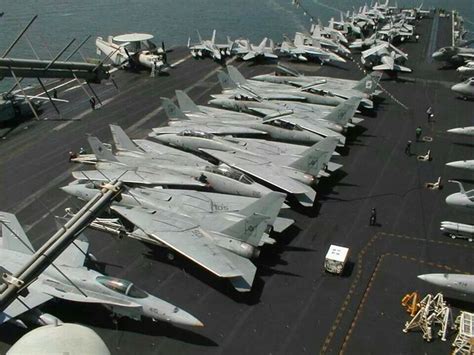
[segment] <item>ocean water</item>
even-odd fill
[[[1,0],[0,10],[6,14],[0,19],[0,53],[5,50],[34,14],[39,14],[38,18],[26,35],[40,57],[48,60],[57,53],[74,37],[77,44],[88,35],[93,36],[81,50],[85,57],[95,56],[94,39],[98,36],[114,35],[131,32],[144,32],[154,34],[157,43],[164,41],[166,46],[186,45],[189,35],[193,41],[197,41],[196,28],[200,31],[203,38],[210,38],[213,29],[217,29],[217,39],[223,43],[228,35],[232,38],[244,37],[256,42],[265,37],[271,38],[276,42],[281,42],[283,33],[291,36],[297,31],[306,30],[310,25],[309,16],[305,16],[301,8],[297,9],[291,4],[291,0],[92,0]],[[341,11],[356,9],[367,2],[362,0],[301,0],[302,4],[313,17],[321,19],[325,23],[332,17],[338,18]],[[424,0],[424,7],[442,7],[448,9],[457,9],[465,19],[465,25],[468,30],[474,31],[474,0]],[[35,58],[27,40],[22,40],[10,55]],[[398,0],[398,6],[418,6],[422,1]],[[5,88],[7,78],[0,85]],[[74,59],[81,60],[78,55]]]

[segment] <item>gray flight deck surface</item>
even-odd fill
[[[319,183],[315,208],[286,211],[284,215],[296,219],[296,225],[277,238],[279,244],[264,247],[258,261],[257,277],[251,294],[238,294],[224,281],[220,281],[180,257],[171,263],[163,251],[128,239],[120,240],[90,230],[91,251],[110,275],[129,279],[147,291],[188,310],[205,324],[204,329],[190,330],[150,321],[138,322],[122,318],[116,325],[105,309],[99,306],[59,302],[47,304],[42,310],[52,313],[64,321],[82,323],[95,329],[113,353],[214,354],[241,354],[358,353],[449,353],[450,341],[425,343],[419,333],[402,334],[403,324],[409,318],[399,303],[404,294],[416,290],[423,294],[438,291],[415,277],[419,274],[437,272],[474,272],[473,254],[474,244],[444,237],[439,230],[440,220],[472,223],[472,216],[452,209],[444,203],[445,196],[457,191],[457,186],[446,182],[449,177],[464,181],[466,189],[474,187],[474,174],[444,166],[448,161],[472,158],[473,139],[446,134],[446,129],[473,124],[474,103],[457,99],[449,87],[458,80],[455,70],[437,70],[438,64],[429,61],[429,50],[450,44],[451,38],[451,19],[425,19],[416,26],[421,36],[419,43],[406,43],[400,47],[409,53],[409,64],[414,73],[403,75],[397,82],[382,80],[382,86],[408,107],[408,111],[385,95],[374,115],[365,117],[365,121],[350,136],[348,146],[342,152],[342,171]],[[62,105],[64,117],[83,117],[79,122],[29,122],[8,133],[1,143],[1,209],[16,213],[37,247],[56,229],[51,214],[61,215],[66,207],[80,205],[57,188],[71,181],[68,152],[86,145],[86,133],[91,133],[110,143],[109,123],[119,124],[134,138],[144,138],[151,128],[165,123],[166,118],[160,107],[160,96],[173,97],[175,89],[187,89],[190,96],[200,104],[205,104],[211,93],[219,92],[215,73],[219,66],[211,61],[187,59],[166,76],[150,79],[147,72],[137,74],[120,71],[115,73],[118,90],[111,84],[95,88],[106,104],[100,109],[90,113],[86,96],[78,89],[60,97],[75,97],[69,104]],[[330,244],[338,244],[351,248],[350,264],[342,278],[323,273],[323,260]],[[352,62],[340,66],[299,65],[295,67],[309,73],[356,79],[363,75]],[[0,331],[0,353],[4,351],[25,332],[7,323]],[[272,71],[272,65],[253,66],[234,61],[246,77]],[[403,151],[408,140],[413,140],[412,152],[424,154],[431,148],[433,162],[418,162],[415,155],[407,157]],[[424,135],[433,137],[433,143],[415,143],[415,127],[422,125]],[[443,178],[444,190],[432,191],[424,188],[424,183],[436,181],[439,175]],[[371,207],[377,207],[378,226],[368,227]],[[188,52],[179,48],[170,54],[171,62],[188,56]],[[428,106],[433,106],[436,121],[428,125],[425,112]],[[449,300],[454,304],[472,310],[473,306],[463,301]],[[54,118],[51,109],[42,114]]]

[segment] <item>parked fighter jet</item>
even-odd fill
[[[394,23],[393,19],[382,27],[381,29],[377,31],[377,35],[391,43],[396,42],[402,42],[412,37],[414,33],[414,26],[410,24],[403,18],[395,22]]]
[[[329,39],[340,44],[341,43],[344,45],[348,44],[348,41],[345,35],[347,31],[336,29],[334,21],[330,21],[328,26],[324,26],[318,19],[318,24],[312,24],[310,29],[310,33],[316,37],[314,38],[323,37]],[[342,17],[342,12],[341,15]]]
[[[249,112],[247,113],[258,114],[266,118],[265,123],[277,123],[282,122],[286,125],[298,127],[323,137],[333,136],[339,138],[341,145],[345,145],[345,137],[337,131],[344,130],[336,121],[350,119],[347,110],[337,110],[335,114],[329,109],[323,109],[315,105],[278,101],[269,102],[267,101],[236,100],[228,99],[227,96],[216,95],[212,95],[214,98],[207,103],[231,110]],[[315,123],[312,119],[320,119]]]
[[[463,127],[455,128],[447,130],[448,134],[449,133],[460,135],[474,136],[474,126],[466,126],[468,127]]]
[[[329,28],[339,31],[342,35],[346,36],[351,35],[355,35],[359,36],[362,34],[362,30],[355,22],[351,16],[349,10],[344,19],[344,14],[340,11],[340,21],[336,21],[332,17],[329,22]]]
[[[89,178],[95,180],[102,175],[102,178],[98,181],[107,180],[111,180],[120,176],[122,181],[130,183],[140,183],[156,185],[192,186],[199,187],[205,186],[205,183],[200,182],[192,176],[178,173],[176,171],[164,168],[158,169],[158,162],[148,158],[145,154],[142,158],[124,155],[115,155],[109,150],[95,137],[89,136],[88,140],[94,155],[94,161],[84,159],[78,160],[78,162],[88,164],[94,164],[99,171],[74,171],[73,176],[77,179]],[[206,162],[198,157],[188,156],[192,161],[181,161],[181,164],[187,164],[194,167],[205,166]],[[173,161],[176,162],[180,155],[176,154]]]
[[[278,59],[278,56],[274,52],[274,44],[272,39],[269,39],[269,47],[266,46],[268,39],[264,38],[258,46],[251,44],[249,40],[245,39],[241,39],[234,41],[234,45],[231,52],[240,57],[243,61],[254,60],[258,60],[262,59],[265,60],[269,59],[271,60]]]
[[[197,221],[190,216],[158,208],[112,205],[111,210],[132,224],[135,228],[129,233],[135,238],[154,244],[165,247],[191,260],[219,277],[228,278],[236,289],[241,292],[247,292],[251,290],[257,268],[249,259],[259,256],[259,246],[268,226],[269,217],[265,214],[271,211],[277,214],[283,203],[284,195],[273,192],[256,202],[259,206],[259,213],[253,213],[246,217],[240,218],[229,225],[229,221],[222,221],[223,216],[212,215],[207,225],[215,226],[211,229],[204,228],[201,220]]]
[[[307,104],[286,102],[280,102],[276,103],[232,100],[215,95],[216,98],[209,101],[208,103],[233,110],[241,110],[252,113],[259,113],[265,116],[275,114],[276,117],[269,116],[265,122],[271,122],[276,121],[285,122],[292,125],[297,125],[301,128],[325,137],[329,136],[338,138],[341,145],[345,145],[345,138],[341,133],[348,126],[361,121],[353,116],[360,102],[360,98],[352,98],[336,107],[331,110],[320,106]],[[280,111],[286,111],[285,115]]]
[[[385,20],[386,19],[384,11],[376,6],[370,6],[365,5],[362,9],[363,10],[359,10],[359,15],[362,20],[363,16],[365,16],[365,17],[373,20],[374,24],[380,23],[380,22]],[[368,21],[367,21],[369,25],[373,24]]]
[[[96,165],[97,171],[73,171],[73,175],[76,179],[98,181],[107,181],[115,179],[119,179],[127,184],[155,186],[188,186],[209,187],[218,192],[253,197],[260,197],[271,191],[267,188],[255,182],[245,175],[226,166],[216,166],[188,153],[183,161],[178,153],[169,162],[169,148],[149,141],[142,141],[142,146],[148,148],[147,153],[137,147],[130,153],[122,152],[114,156],[96,137],[89,137],[88,141],[98,161]],[[200,161],[187,163],[188,158]],[[164,163],[159,161],[168,156]],[[164,152],[159,156],[159,151]],[[175,149],[183,155],[184,153]],[[151,155],[156,157],[150,159]]]
[[[339,62],[346,62],[346,60],[338,55],[326,49],[322,48],[320,43],[316,39],[312,39],[311,45],[305,44],[304,39],[304,34],[296,32],[293,42],[288,39],[282,42],[280,49],[281,53],[285,54],[289,56],[294,59],[301,61],[306,62],[311,59],[316,59],[323,63],[332,62],[330,61]]]
[[[211,217],[223,217],[219,222],[227,223],[226,227],[256,212],[263,213],[269,218],[268,223],[274,231],[280,233],[294,223],[292,219],[277,217],[279,209],[285,209],[289,207],[286,203],[281,206],[277,204],[271,207],[278,210],[269,209],[262,212],[260,205],[266,200],[260,200],[256,198],[240,196],[231,196],[224,194],[191,190],[167,189],[139,187],[127,187],[121,195],[121,200],[114,203],[119,205],[143,207],[152,209],[157,208],[193,217],[196,221],[200,221],[206,229],[214,230],[217,226]],[[61,188],[66,193],[74,196],[83,201],[90,201],[103,184],[87,182],[83,183],[75,181]],[[98,218],[94,223],[93,227],[103,226],[102,230],[115,232],[119,235],[124,229],[119,227],[115,230],[116,220],[103,218]],[[274,243],[271,238],[267,237],[261,240],[265,243]]]
[[[310,32],[311,36],[304,36],[305,43],[312,45],[312,39],[318,41],[321,47],[338,53],[344,55],[350,55],[350,51],[343,43],[347,43],[347,41],[343,35],[339,31],[335,31],[327,32],[322,25],[316,25],[312,24]]]
[[[371,100],[372,96],[377,90],[378,84],[383,74],[381,73],[372,73],[365,77],[352,88],[345,86],[341,86],[338,82],[329,80],[328,82],[306,86],[303,89],[320,94],[334,97],[338,97],[347,100],[352,97],[361,98],[361,107],[368,109],[374,109],[373,101]]]
[[[213,32],[211,40],[202,40],[200,33],[197,31],[199,42],[191,45],[189,37],[188,40],[188,47],[191,51],[192,56],[195,58],[202,58],[208,56],[217,61],[221,61],[225,57],[231,55],[232,51],[233,44],[228,37],[227,44],[215,44],[216,30],[213,30]]]
[[[459,95],[465,100],[474,98],[474,77],[471,77],[460,83],[456,84],[451,87],[452,92],[453,91]]]
[[[397,4],[394,6],[390,6],[389,1],[390,0],[386,0],[385,3],[380,3],[376,2],[373,7],[383,14],[386,15],[396,10],[398,10],[398,6]]]
[[[184,150],[194,152],[199,154],[202,149],[211,149],[227,151],[239,151],[253,154],[269,156],[281,158],[287,162],[297,159],[304,154],[308,148],[304,146],[256,139],[246,139],[230,137],[219,137],[196,130],[187,129],[175,134],[160,134],[154,138],[161,143]]]
[[[204,152],[224,163],[250,175],[253,177],[289,194],[294,196],[299,203],[304,206],[312,206],[317,193],[308,186],[315,183],[321,171],[328,162],[338,142],[336,138],[327,138],[327,139],[311,147],[303,156],[296,160],[285,166],[283,162],[275,163],[276,159],[273,159],[269,156],[264,157],[258,155],[235,151],[231,152],[220,151],[211,149],[200,149]]]
[[[368,84],[367,80],[367,76],[359,80],[355,80],[336,78],[321,76],[306,76],[291,68],[280,65],[277,68],[288,75],[265,74],[252,77],[252,80],[286,84],[298,87],[302,87],[309,90],[314,87],[318,87],[320,85],[326,85],[329,87],[340,90],[355,90],[362,91],[366,90],[368,86],[372,86],[374,90],[370,95],[375,96],[379,95],[381,91],[377,89],[377,84],[381,77],[376,73],[370,74],[373,79],[374,85]]]
[[[303,166],[296,164],[292,169],[291,177],[306,183],[308,182],[313,183],[314,179],[308,179],[307,174],[318,176],[322,173],[321,168],[325,166],[327,171],[333,171],[341,166],[337,164],[329,163],[326,154],[320,153],[330,150],[332,145],[326,142],[331,142],[329,138],[318,143],[309,148],[297,145],[250,139],[246,140],[224,137],[219,137],[206,134],[196,131],[187,130],[176,134],[165,134],[155,137],[159,142],[192,152],[199,153],[207,149],[256,155],[266,161],[269,161],[276,166],[286,167],[286,166],[304,158],[304,156],[310,156],[315,159],[315,164],[319,166],[319,170],[313,167]],[[306,175],[300,178],[295,170],[302,170],[298,167],[307,170],[303,170]],[[336,146],[333,147],[330,156],[333,153]],[[319,158],[322,162],[316,162]]]
[[[217,149],[221,146],[226,150],[238,150],[248,152],[254,152],[257,154],[268,154],[274,156],[286,156],[288,160],[295,160],[301,155],[305,154],[308,148],[300,145],[288,144],[256,139],[238,140],[228,137],[217,137],[198,131],[193,131],[187,128],[178,135],[168,134],[162,136],[173,136],[177,141],[156,138],[160,142],[186,150],[185,142],[199,142],[193,149],[187,149],[199,153],[199,143],[204,145],[200,148],[208,148]],[[111,125],[112,135],[119,155],[125,155],[139,159],[143,159],[147,155],[151,156],[164,154],[169,155],[168,150],[174,151],[177,149],[171,149],[151,141],[143,140],[135,140],[132,142],[122,129],[118,126]],[[225,149],[225,147],[232,147],[229,149]],[[179,161],[175,160],[175,163]]]
[[[367,67],[373,70],[390,71],[395,71],[410,72],[413,70],[400,64],[404,63],[408,59],[408,55],[403,52],[394,46],[387,42],[384,42],[362,52],[361,58],[361,62]]]
[[[167,51],[164,46],[164,41],[160,49],[150,40],[154,38],[151,34],[137,33],[132,33],[113,37],[109,36],[106,42],[102,37],[97,37],[96,42],[97,52],[98,56],[102,53],[116,65],[122,67],[126,65],[129,68],[134,69],[141,66],[151,69],[150,76],[154,77],[156,73],[159,73],[172,67],[167,60]]]
[[[250,140],[242,142],[200,134],[196,132],[186,131],[178,135],[165,134],[156,137],[160,142],[199,153],[204,152],[219,160],[223,161],[228,165],[233,166],[233,162],[228,161],[235,158],[241,162],[245,161],[250,170],[249,174],[276,186],[291,194],[299,195],[296,198],[306,205],[308,193],[298,192],[307,189],[302,187],[296,189],[296,183],[282,177],[286,176],[304,184],[313,184],[317,175],[328,175],[321,170],[326,166],[333,171],[341,166],[328,162],[337,143],[337,139],[327,139],[302,152],[300,148],[287,145],[280,147],[274,146],[268,142],[254,142]],[[226,151],[231,152],[232,158],[228,160],[221,159],[220,151]],[[238,165],[236,169],[241,170],[243,165]],[[261,156],[264,151],[265,158]]]
[[[377,39],[377,31],[370,36],[366,38],[363,34],[361,34],[361,38],[354,41],[349,45],[349,48],[352,49],[364,50],[371,47],[381,43],[379,39]]]
[[[474,160],[462,160],[458,161],[455,161],[447,163],[446,162],[446,166],[450,166],[451,167],[465,169],[474,171]]]
[[[193,316],[173,305],[147,293],[139,288],[129,281],[103,275],[83,266],[86,257],[89,244],[84,237],[80,237],[74,244],[69,246],[54,262],[54,266],[48,267],[39,278],[27,287],[27,291],[0,313],[0,324],[10,320],[24,327],[22,320],[15,320],[24,314],[29,316],[29,319],[40,325],[53,324],[58,321],[56,317],[34,310],[40,305],[54,298],[77,302],[102,304],[120,316],[124,316],[139,320],[142,316],[179,325],[192,326],[204,326],[201,322]],[[2,211],[0,218],[2,225],[2,233],[0,253],[0,266],[11,274],[20,270],[27,262],[35,250],[14,215]]]
[[[356,25],[364,30],[375,28],[376,24],[376,21],[378,21],[377,15],[372,14],[368,10],[367,5],[363,6],[365,7],[360,7],[358,11],[359,12],[353,12],[352,16],[352,20]]]
[[[419,275],[418,278],[429,283],[439,287],[450,289],[454,291],[458,292],[464,295],[474,295],[474,275],[456,274],[426,274],[422,275]]]
[[[318,95],[308,91],[313,91],[319,94],[325,94],[324,90],[317,90],[319,85],[308,86],[296,89],[292,86],[288,86],[284,85],[245,79],[239,71],[234,67],[230,65],[227,68],[231,77],[230,79],[223,73],[218,73],[219,80],[223,89],[223,96],[228,94],[235,98],[246,97],[252,99],[256,98],[262,101],[267,100],[270,104],[275,97],[279,97],[279,102],[290,101],[302,101],[302,105],[297,102],[291,105],[291,110],[295,109],[297,110],[318,112],[324,114],[329,114],[328,106],[339,106],[348,99],[353,98],[352,103],[357,99],[361,100],[364,96],[361,92],[355,91],[352,97],[348,91],[343,95],[341,90],[341,95],[337,95],[331,94],[327,96]],[[368,75],[359,86],[363,85],[371,90],[374,86],[372,77]],[[245,90],[249,91],[252,95],[245,95]],[[332,128],[339,132],[342,130],[335,127]],[[243,88],[244,92],[238,90]],[[379,81],[381,76],[378,76]]]
[[[446,203],[451,206],[459,208],[466,208],[470,210],[474,210],[474,189],[467,191],[466,192],[461,182],[453,180],[449,180],[449,182],[458,183],[460,190],[460,192],[452,194],[446,197]]]
[[[432,54],[432,58],[437,61],[442,62],[453,65],[458,66],[474,59],[474,48],[464,47],[455,47],[449,46],[451,47],[444,47],[436,51]]]
[[[186,129],[193,130],[199,130],[209,134],[218,135],[230,135],[240,137],[258,134],[268,137],[274,140],[292,143],[310,145],[322,140],[323,138],[316,134],[302,129],[295,125],[288,124],[275,120],[264,123],[265,118],[262,118],[247,114],[234,112],[227,110],[204,106],[197,106],[183,91],[175,91],[178,101],[184,112],[179,108],[169,99],[162,98],[165,111],[169,119],[169,126],[153,128],[153,132],[149,134],[150,138],[161,134],[172,133],[179,133]],[[267,118],[277,118],[274,116],[267,116]]]
[[[342,98],[318,95],[314,93],[309,92],[302,89],[282,84],[264,83],[245,79],[237,69],[232,66],[227,66],[229,75],[219,70],[218,75],[219,82],[222,88],[222,95],[228,95],[234,98],[243,98],[269,100],[271,101],[276,100],[297,101],[321,105],[336,106],[345,101]]]

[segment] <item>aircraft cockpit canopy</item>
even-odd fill
[[[213,139],[213,134],[197,130],[189,130],[189,129],[181,132],[177,135],[181,136],[196,137],[209,139]]]
[[[303,131],[303,130],[299,125],[286,121],[279,120],[276,120],[272,121],[272,124],[278,127],[280,127],[284,129],[291,130]]]
[[[253,183],[254,183],[254,181],[246,175],[225,165],[220,165],[217,167],[206,167],[205,169],[206,171],[221,175],[232,179],[249,185]]]
[[[147,293],[136,286],[132,282],[125,280],[111,277],[107,276],[98,276],[96,279],[97,282],[104,286],[113,291],[124,295],[133,298],[144,298],[149,297]]]

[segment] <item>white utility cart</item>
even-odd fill
[[[335,245],[331,245],[326,255],[324,265],[325,271],[335,274],[340,275],[343,271],[349,255],[349,248],[344,247]]]

